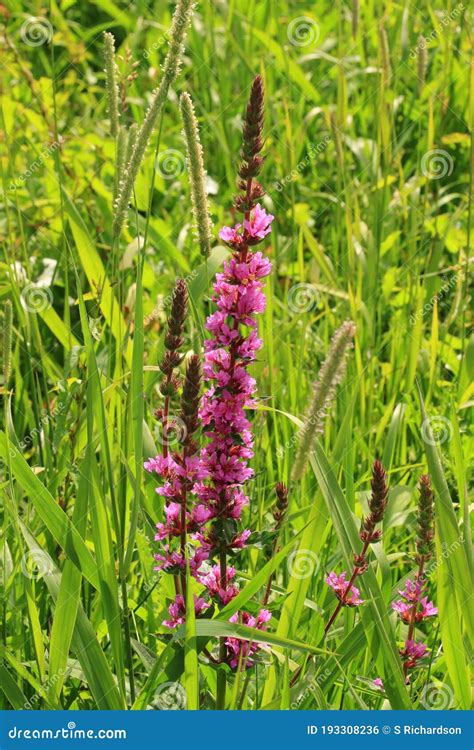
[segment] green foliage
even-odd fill
[[[188,1],[163,75],[174,3],[51,3],[51,15],[38,18],[20,1],[5,22],[5,83],[0,112],[2,180],[0,294],[2,301],[2,428],[0,434],[1,561],[4,595],[1,607],[0,708],[156,709],[164,687],[172,682],[187,708],[213,708],[219,671],[213,661],[219,637],[248,637],[267,644],[252,668],[237,676],[228,672],[228,708],[424,708],[432,685],[452,708],[467,708],[470,697],[467,665],[473,626],[468,600],[472,562],[467,469],[473,460],[472,419],[474,352],[469,308],[474,90],[469,18],[455,7],[447,24],[433,6],[393,6],[381,22],[379,3],[360,4],[360,16],[352,19],[349,4],[324,3],[303,13],[297,2],[200,2],[191,14]],[[169,578],[153,572],[154,529],[163,505],[142,465],[161,440],[152,412],[164,402],[157,388],[165,320],[176,275],[186,277],[191,302],[185,349],[201,352],[212,279],[229,252],[217,240],[217,227],[232,223],[230,211],[239,157],[241,120],[252,77],[261,73],[267,92],[263,204],[276,218],[267,251],[273,265],[260,332],[265,345],[253,370],[261,400],[255,413],[255,476],[249,486],[252,544],[238,557],[239,596],[218,614],[211,609],[172,633],[161,624],[175,592]],[[407,630],[394,617],[389,605],[414,568],[417,479],[429,471],[435,495],[436,552],[428,573],[430,596],[439,608],[439,628],[426,629],[430,660],[405,687],[398,652]],[[379,456],[389,473],[390,495],[383,536],[360,583],[367,605],[342,612],[326,641],[322,633],[336,601],[324,581],[327,572],[349,567],[370,484],[370,465]],[[348,318],[356,324],[354,347],[307,472],[300,481],[290,481],[305,409],[335,330]],[[193,99],[204,156],[210,215],[214,226],[211,252],[205,263],[195,236],[178,97],[186,90]],[[227,620],[238,607],[257,612],[272,575],[268,636]],[[289,506],[275,555],[271,556],[274,485],[278,480],[289,484]],[[107,94],[102,31],[114,34],[117,69],[111,63]],[[187,576],[188,603],[200,587]],[[384,677],[386,695],[372,686],[376,676]],[[200,238],[207,251],[208,221]],[[197,201],[203,202],[201,173]]]

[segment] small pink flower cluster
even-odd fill
[[[253,666],[252,655],[256,653],[261,646],[254,642],[241,640],[230,636],[226,641],[226,645],[228,652],[228,658],[231,668],[236,669],[240,664],[242,668],[247,668]],[[235,623],[240,622],[248,627],[264,630],[266,624],[271,618],[271,613],[263,608],[255,618],[248,613],[244,611],[239,621],[238,612],[231,616],[230,622]]]
[[[163,623],[166,627],[175,628],[179,625],[184,624],[186,612],[184,598],[182,595],[177,595],[174,602],[169,607],[170,620],[164,620]],[[211,606],[202,598],[194,595],[194,607],[196,616],[200,614]]]
[[[348,588],[349,583],[346,579],[346,571],[343,571],[338,577],[335,572],[331,572],[326,579],[326,582],[334,592],[339,601],[345,606],[355,607],[365,602],[360,597],[360,592],[358,588],[352,585]]]
[[[225,242],[231,245],[236,249],[243,245],[249,245],[256,244],[262,240],[271,230],[271,222],[275,219],[273,215],[269,214],[268,215],[258,202],[247,220],[245,217],[242,231],[242,224],[238,223],[233,228],[225,226],[219,231],[219,237]]]
[[[414,581],[407,579],[404,590],[399,590],[400,599],[392,603],[392,609],[399,614],[402,621],[409,626],[409,634],[400,653],[405,666],[405,673],[407,685],[409,681],[407,670],[416,667],[428,650],[425,643],[415,641],[412,637],[415,624],[421,622],[426,618],[438,615],[438,609],[429,601],[427,596],[422,596],[426,586],[426,581],[416,576]],[[384,686],[381,678],[377,677],[373,682],[373,686],[383,690]]]
[[[425,655],[427,648],[425,644],[415,642],[411,636],[412,635],[415,623],[419,623],[429,617],[437,615],[438,609],[429,601],[427,596],[422,596],[426,586],[426,582],[420,578],[415,578],[414,582],[407,579],[404,590],[399,590],[399,593],[402,598],[392,603],[392,609],[399,614],[403,622],[409,625],[409,635],[404,647],[400,653],[406,665],[406,670],[415,667],[420,659]]]
[[[163,546],[163,554],[155,554],[156,565],[154,570],[163,570],[168,573],[178,573],[185,570],[185,560],[182,552],[173,548],[173,539],[180,540],[183,534],[197,532],[203,522],[209,518],[208,513],[202,505],[196,504],[190,513],[187,509],[183,515],[182,506],[182,497],[188,487],[193,485],[202,475],[199,456],[181,457],[177,452],[166,456],[158,456],[145,461],[144,468],[149,472],[158,475],[165,482],[156,488],[156,492],[165,497],[167,503],[164,508],[165,518],[165,523],[158,522],[156,526],[157,530],[155,541],[168,541]],[[206,550],[198,547],[188,561],[192,574],[197,574],[202,563],[208,556]]]
[[[421,580],[416,580],[413,582],[407,579],[404,591],[399,591],[399,595],[403,598],[392,603],[392,609],[397,612],[405,623],[409,623],[412,616],[415,622],[420,622],[428,617],[437,615],[438,609],[429,601],[427,596],[421,597],[425,586],[425,582]],[[417,609],[419,604],[422,610]]]

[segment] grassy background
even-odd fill
[[[111,251],[114,150],[106,108],[101,32],[109,29],[115,35],[123,76],[136,73],[124,92],[123,124],[141,123],[150,93],[159,80],[173,4],[113,1],[40,3],[34,8],[13,0],[4,7],[2,127],[1,299],[14,305],[13,376],[3,389],[1,558],[5,591],[2,608],[1,707],[74,708],[162,707],[164,694],[172,705],[212,707],[217,673],[203,658],[193,660],[195,634],[188,632],[185,677],[181,645],[160,625],[173,592],[170,580],[153,575],[154,526],[161,513],[160,500],[139,467],[161,438],[152,411],[160,405],[157,368],[170,295],[177,273],[187,278],[193,303],[186,347],[200,351],[210,280],[226,254],[217,243],[206,269],[194,240],[177,96],[182,89],[191,92],[200,121],[214,226],[230,222],[243,111],[253,76],[260,71],[267,89],[265,205],[277,217],[267,251],[274,264],[261,331],[266,344],[254,369],[262,399],[254,419],[256,446],[248,523],[261,533],[270,527],[275,481],[289,481],[298,424],[334,329],[349,317],[357,323],[356,344],[312,467],[290,493],[291,505],[276,569],[271,628],[277,639],[264,661],[229,692],[229,707],[380,708],[386,698],[369,681],[382,674],[391,707],[468,707],[470,695],[466,663],[469,548],[467,472],[474,453],[469,421],[473,395],[474,339],[469,337],[469,277],[471,225],[473,97],[472,16],[461,3],[385,2],[383,31],[380,3],[363,2],[355,31],[351,4],[260,1],[199,2],[188,37],[182,73],[172,91],[135,186],[135,204],[117,250]],[[407,691],[393,673],[404,631],[389,614],[389,600],[413,566],[417,478],[428,466],[436,483],[438,536],[430,590],[441,617],[427,628],[431,659]],[[366,596],[372,601],[361,618],[346,611],[327,647],[338,656],[317,656],[290,691],[290,679],[306,657],[303,648],[322,648],[322,631],[334,602],[324,582],[325,572],[347,566],[357,522],[365,506],[372,460],[378,456],[389,471],[392,502]],[[248,608],[258,608],[269,550],[261,543],[249,548],[237,562]],[[427,39],[427,81],[419,86],[419,34]],[[424,419],[416,387],[418,379],[429,417]]]

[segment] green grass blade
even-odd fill
[[[98,590],[99,582],[96,563],[86,546],[81,536],[68,517],[55,501],[51,494],[34,473],[21,454],[10,441],[9,446],[11,467],[14,475],[20,485],[31,501],[42,521],[55,540],[88,581]],[[0,431],[0,455],[5,457],[7,448],[5,434]]]
[[[199,669],[196,636],[196,621],[194,607],[194,601],[192,587],[193,580],[190,575],[188,563],[186,574],[186,617],[185,630],[184,653],[184,684],[186,691],[187,702],[186,706],[188,710],[199,710]]]
[[[196,622],[196,634],[199,636],[205,636],[214,638],[223,637],[233,637],[253,641],[259,643],[266,643],[286,649],[294,649],[306,653],[315,654],[330,653],[328,650],[310,645],[294,639],[284,638],[275,633],[260,630],[243,625],[220,621],[221,620],[198,619]],[[185,627],[181,626],[178,630],[178,635],[182,635]]]
[[[95,630],[80,604],[78,608],[72,643],[73,649],[82,667],[89,687],[99,710],[119,710],[125,708],[117,687],[116,682],[103,652],[97,640]],[[48,562],[48,571],[43,577],[52,599],[57,603],[61,580],[61,574],[50,557],[43,548],[42,553]],[[41,549],[38,543],[20,520],[19,522],[22,533],[29,548],[33,550]]]

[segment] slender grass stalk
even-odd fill
[[[185,92],[180,99],[180,107],[184,130],[187,152],[187,160],[192,202],[198,240],[202,255],[209,256],[211,247],[211,226],[205,180],[206,175],[203,158],[203,152],[199,136],[198,124],[195,114],[193,103],[189,94]]]
[[[350,579],[346,583],[344,574],[338,577],[331,573],[327,579],[328,583],[338,596],[339,601],[333,613],[327,623],[324,632],[326,636],[343,606],[356,606],[363,602],[359,598],[359,591],[353,587],[355,579],[366,571],[368,567],[367,553],[369,545],[380,540],[382,531],[376,529],[376,525],[382,521],[387,504],[388,490],[385,471],[380,461],[376,460],[373,464],[371,486],[372,490],[369,500],[369,515],[365,517],[359,535],[363,543],[360,554],[354,554],[354,565]]]
[[[119,235],[124,222],[128,205],[132,195],[133,187],[151,135],[158,117],[165,103],[169,89],[179,72],[184,46],[184,40],[191,16],[193,4],[191,0],[179,0],[176,6],[171,27],[168,53],[164,63],[161,83],[153,92],[150,105],[146,113],[144,121],[138,133],[131,157],[128,163],[123,179],[120,184],[114,212],[113,229],[114,238]]]
[[[355,333],[355,324],[351,321],[345,321],[334,335],[326,358],[322,366],[317,379],[313,385],[313,396],[304,419],[304,425],[299,434],[299,442],[292,473],[292,480],[298,480],[302,478],[316,436],[321,433],[327,411],[334,397],[337,385],[341,382],[344,375],[348,351]]]
[[[125,126],[119,126],[118,131],[116,145],[115,167],[113,200],[116,200],[119,183],[122,177],[124,165],[126,162],[126,152],[128,135]]]
[[[392,69],[390,55],[390,50],[388,37],[383,21],[379,25],[379,44],[381,64],[383,84],[386,88],[390,87],[392,79]]]
[[[353,0],[352,5],[352,35],[355,40],[358,32],[360,17],[360,0]]]
[[[119,93],[117,69],[115,58],[115,41],[113,35],[105,31],[103,36],[104,42],[104,52],[107,94],[108,100],[108,108],[110,119],[110,124],[111,134],[115,139],[119,132]]]
[[[5,388],[7,388],[11,373],[12,357],[12,332],[13,310],[11,300],[6,300],[4,307],[3,329],[2,346],[2,351],[3,379]]]

